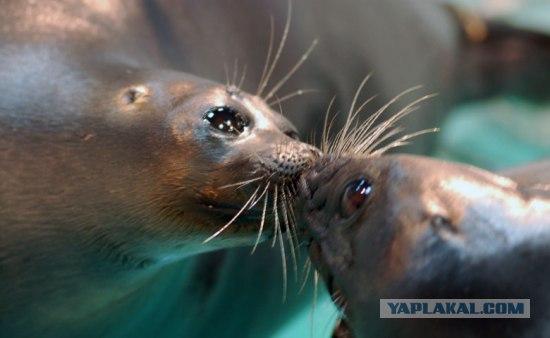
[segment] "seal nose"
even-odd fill
[[[309,151],[311,152],[310,156],[312,157],[313,161],[315,161],[323,156],[323,154],[320,150],[313,146],[306,144],[305,144],[308,148],[309,146]]]
[[[282,143],[269,148],[267,156],[261,156],[262,159],[260,163],[261,167],[276,179],[285,178],[293,180],[297,178],[303,171],[311,167],[317,159],[321,157],[321,152],[316,148],[308,144],[296,141]]]

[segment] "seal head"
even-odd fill
[[[539,336],[548,329],[544,321],[549,298],[547,294],[548,278],[544,271],[550,256],[550,199],[540,191],[520,186],[510,179],[472,167],[402,154],[363,159],[325,159],[305,176],[303,183],[304,220],[311,239],[310,252],[312,260],[323,276],[330,292],[344,310],[344,318],[356,337],[376,336],[382,332],[398,337],[464,337]],[[379,299],[403,299],[401,298],[476,299],[532,299],[532,319],[522,321],[517,319],[484,321],[476,320],[384,320],[379,318]],[[345,332],[345,325],[336,332]]]

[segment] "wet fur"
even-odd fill
[[[550,299],[546,296],[547,278],[545,272],[549,255],[550,227],[548,217],[550,202],[548,192],[536,187],[548,181],[532,182],[528,185],[519,185],[510,179],[472,167],[419,157],[400,155],[390,155],[363,159],[335,159],[323,164],[306,179],[304,218],[314,242],[312,256],[330,288],[338,287],[335,296],[342,295],[347,321],[357,337],[369,337],[383,332],[402,337],[448,336],[453,337],[545,337],[548,331],[546,323],[549,315],[545,310]],[[530,320],[467,320],[463,321],[447,320],[397,321],[379,320],[378,315],[380,298],[529,298],[536,309]],[[363,175],[373,183],[374,191],[364,207],[348,220],[340,216],[340,197],[347,183]],[[544,162],[529,168],[512,170],[516,179],[527,173],[534,174],[533,168],[548,168],[548,163]],[[461,185],[453,185],[458,179],[468,182]]]
[[[107,7],[46,1],[37,6],[21,2],[3,4],[2,22],[7,22],[0,38],[3,45],[0,51],[0,203],[0,226],[0,274],[5,282],[0,290],[0,332],[6,336],[79,337],[152,335],[173,336],[186,332],[208,332],[210,328],[193,319],[196,311],[209,297],[195,303],[195,287],[201,283],[194,274],[203,264],[186,258],[206,251],[255,243],[259,218],[240,218],[220,236],[205,244],[205,239],[227,222],[250,196],[256,185],[224,190],[220,187],[250,178],[252,174],[271,174],[266,168],[258,171],[258,159],[280,160],[283,155],[313,156],[316,150],[290,138],[296,131],[288,121],[270,108],[261,98],[185,73],[163,69],[167,67],[180,68],[193,64],[187,60],[175,60],[167,52],[178,47],[169,40],[151,38],[148,23],[157,13],[154,5],[116,7],[122,3],[110,2]],[[221,100],[246,109],[253,107],[265,119],[257,140],[233,145],[213,136],[202,122],[202,113]],[[285,196],[270,200],[275,213],[288,204]],[[211,284],[224,286],[230,277],[216,277],[215,272],[212,268]],[[270,281],[280,287],[280,270]],[[283,251],[282,231],[278,228],[278,239]],[[290,214],[280,210],[285,225]],[[274,225],[268,223],[265,231],[269,233]],[[271,85],[267,96],[276,95]],[[101,10],[113,10],[112,17]],[[278,299],[282,288],[277,287]]]

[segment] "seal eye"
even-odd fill
[[[225,133],[233,134],[234,135],[238,135],[244,131],[245,127],[249,124],[247,119],[240,113],[236,110],[230,107],[226,106],[218,106],[210,109],[204,114],[203,119],[209,123],[212,127]]]
[[[370,182],[364,178],[360,178],[349,183],[346,187],[344,194],[342,198],[342,209],[344,217],[349,217],[356,211],[363,206],[372,192],[373,188]]]
[[[286,135],[291,138],[295,140],[299,140],[300,138],[299,134],[297,132],[293,131],[288,131],[284,133],[286,134],[284,135]]]

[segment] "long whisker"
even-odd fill
[[[234,62],[233,71],[233,73],[232,80],[230,84],[231,86],[235,86],[236,85],[237,77],[238,72],[239,64],[238,58],[236,58]]]
[[[318,39],[315,39],[309,47],[298,61],[283,78],[276,83],[267,95],[263,99],[268,100],[275,95],[278,90],[286,83],[303,64],[308,58],[311,53],[315,48],[318,43]]]
[[[203,244],[208,242],[219,235],[221,233],[231,225],[242,213],[255,197],[260,187],[258,187],[243,206],[232,219],[212,235],[205,240],[204,239]]]
[[[277,65],[278,61],[286,43],[290,27],[291,20],[292,14],[292,4],[291,0],[288,0],[287,15],[285,25],[281,39],[275,55],[267,73],[258,91],[257,96],[261,97],[263,92],[269,81],[273,72]]]
[[[377,95],[373,95],[367,99],[358,107],[354,113],[353,117],[352,115],[352,120],[356,120],[355,119],[360,112],[364,109],[364,107],[378,97]]]
[[[286,194],[285,198],[286,202],[287,203],[286,208],[288,211],[289,221],[291,229],[293,233],[294,244],[295,248],[299,248],[298,237],[298,232],[296,226],[297,222],[296,219],[292,205],[293,205],[292,201],[290,197],[290,196],[294,195],[291,192],[289,187],[285,187]],[[297,253],[297,257],[300,257],[300,253],[299,250]]]
[[[275,185],[273,201],[273,209],[274,229],[273,240],[271,245],[272,249],[275,246],[277,237],[277,232],[280,231],[280,227],[278,215],[278,187],[279,186]]]
[[[268,200],[269,198],[269,193],[268,191],[265,197],[262,212],[261,222],[260,223],[260,227],[256,241],[251,252],[252,255],[255,251],[260,241],[264,226],[265,222],[266,213]],[[266,191],[267,191],[267,187],[269,187],[269,181],[266,187]]]
[[[265,187],[261,194],[250,204],[249,209],[252,209],[263,197],[266,194],[270,184],[270,182],[268,182]]]
[[[287,208],[286,205],[286,197],[285,190],[281,187],[281,195],[283,199],[281,204],[283,215],[283,220],[285,224],[287,231],[287,238],[290,250],[295,278],[296,282],[298,277],[297,268],[297,262],[294,243],[293,236],[291,229],[291,225],[289,221]]]
[[[350,144],[361,138],[362,135],[368,133],[370,129],[371,124],[378,118],[378,116],[384,112],[387,106],[397,99],[396,97],[381,108],[377,112],[373,114],[368,118],[348,136],[347,131],[342,130],[337,136],[338,136],[330,146],[329,152],[333,153],[337,153],[340,155],[347,151],[345,144]],[[353,113],[351,109],[348,114],[348,118],[350,122],[357,116],[357,112]],[[346,143],[341,141],[346,139]],[[404,95],[402,92],[400,95]],[[358,95],[358,92],[355,93]]]
[[[240,91],[245,80],[247,73],[247,65],[245,64],[243,68],[243,71],[241,77],[237,86],[237,89]]]
[[[271,55],[273,47],[274,37],[274,20],[273,16],[270,16],[270,31],[269,44],[266,58],[258,86],[257,90],[255,95],[258,96],[260,95],[260,91],[264,82],[265,78],[271,59]]]
[[[279,228],[278,233],[278,240],[280,245],[282,264],[283,289],[283,295],[282,299],[284,303],[286,301],[287,287],[287,271],[286,256],[283,238],[282,236],[282,232],[278,218],[278,214],[275,215],[276,223],[276,227],[278,227]],[[276,190],[274,191],[277,191],[277,187],[276,185]]]
[[[331,128],[334,121],[337,115],[336,113],[332,118],[330,123],[328,123],[331,110],[336,98],[337,97],[333,96],[329,103],[329,104],[325,113],[325,116],[323,125],[323,129],[321,137],[321,150],[324,152],[328,151],[328,147]]]
[[[286,303],[287,287],[287,283],[288,285],[287,278],[287,273],[286,256],[283,239],[282,237],[282,233],[283,232],[279,231],[279,240],[281,252],[282,266],[283,286],[283,292],[282,301]]]
[[[305,263],[304,266],[303,270],[304,277],[301,285],[298,292],[299,293],[303,292],[308,280],[311,269],[312,270],[311,266],[312,266],[311,260],[308,258]]]
[[[367,140],[371,142],[364,142],[359,145],[353,147],[356,149],[353,151],[357,154],[369,154],[370,152],[381,144],[402,132],[403,128],[399,127],[395,127],[386,131],[385,135],[383,135],[376,140]]]
[[[354,145],[358,139],[360,139],[359,135],[364,134],[367,130],[362,130],[362,126],[356,126],[351,130],[350,134],[345,136],[339,144],[338,146],[338,150],[340,154],[345,150],[354,148]],[[377,96],[372,96],[361,104],[359,108],[355,111],[351,117],[350,121],[354,121],[358,115],[366,105],[372,101]],[[368,124],[371,119],[373,120],[376,119],[376,116],[370,116],[364,123]]]
[[[348,134],[348,131],[351,125],[353,114],[355,111],[355,106],[362,90],[365,85],[370,78],[370,74],[363,79],[355,93],[347,116],[344,125],[342,129],[337,136],[334,143],[336,144],[336,149],[339,149],[341,144]]]
[[[246,185],[253,182],[260,180],[264,178],[263,176],[259,177],[258,177],[243,181],[229,184],[220,187],[217,189],[225,189],[230,187]]]
[[[225,81],[226,88],[229,88],[230,86],[229,72],[228,68],[227,63],[224,62]]]
[[[405,135],[396,140],[389,144],[371,153],[372,156],[377,156],[382,154],[393,148],[394,148],[408,144],[408,142],[407,141],[415,137],[429,133],[435,132],[439,132],[439,128],[430,128],[432,129],[427,129],[423,130],[413,133]]]
[[[317,90],[313,89],[301,89],[285,95],[272,101],[267,102],[267,104],[271,106],[275,104],[279,104],[293,98],[297,96],[305,95],[305,94],[317,92]]]
[[[287,273],[286,256],[283,239],[282,237],[282,233],[280,230],[278,233],[281,252],[282,266],[283,286],[283,292],[282,301],[286,303],[287,287],[287,283],[288,285],[287,278]]]
[[[413,91],[418,90],[422,86],[415,86],[404,91],[397,95],[381,107],[373,114],[352,131],[349,135],[341,133],[339,138],[334,140],[328,152],[341,154],[351,151],[356,154],[356,149],[370,145],[375,140],[379,137],[382,132],[386,130],[389,126],[402,117],[410,112],[410,108],[429,97],[427,96],[413,102],[402,109],[397,113],[378,125],[373,131],[371,129],[376,120],[386,111],[389,106],[405,95]],[[352,119],[356,117],[355,113]]]
[[[403,108],[397,113],[393,115],[386,120],[377,125],[373,130],[369,132],[367,139],[363,140],[361,144],[353,148],[360,149],[368,147],[376,140],[399,120],[413,111],[417,109],[416,105],[421,102],[433,97],[433,95],[426,95],[410,103]]]

